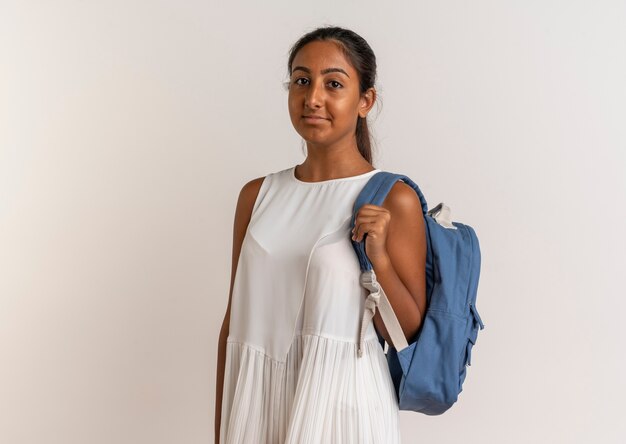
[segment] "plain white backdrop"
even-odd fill
[[[218,335],[228,299],[234,210],[239,190],[247,181],[303,162],[302,142],[290,123],[287,107],[287,50],[301,34],[326,24],[348,27],[365,37],[377,55],[380,105],[369,115],[376,143],[374,166],[410,176],[423,190],[430,208],[442,201],[452,208],[452,219],[474,226],[481,244],[482,264],[477,305],[486,326],[479,334],[460,401],[441,417],[400,412],[404,443],[626,443],[624,358],[626,169],[626,2],[620,1],[398,1],[238,2],[112,1],[2,1],[0,10],[0,442],[10,444],[196,444],[213,442],[215,381]]]

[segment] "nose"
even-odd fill
[[[312,108],[318,108],[322,105],[324,98],[324,92],[323,85],[319,86],[320,82],[311,82],[309,87],[305,95],[305,106]]]

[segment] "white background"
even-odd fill
[[[624,358],[626,169],[626,3],[622,1],[456,1],[232,2],[110,1],[2,1],[0,14],[0,442],[9,444],[212,443],[214,431],[214,400],[218,334],[228,300],[234,208],[239,191],[245,182],[303,161],[302,142],[290,123],[287,107],[287,51],[300,35],[324,24],[344,26],[362,35],[376,52],[379,69],[377,87],[383,103],[370,116],[376,143],[374,166],[410,176],[422,189],[431,208],[442,200],[451,207],[453,219],[475,227],[483,254],[477,305],[486,326],[479,334],[460,401],[441,417],[401,411],[403,443],[613,443],[626,442]]]

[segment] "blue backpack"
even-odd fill
[[[365,303],[360,333],[358,355],[362,357],[362,343],[367,328],[378,307],[386,328],[395,347],[390,344],[386,355],[400,410],[409,410],[431,415],[441,415],[456,402],[466,375],[466,366],[471,364],[471,350],[477,339],[478,329],[483,329],[484,325],[476,308],[476,303],[481,257],[478,239],[472,227],[450,220],[450,208],[441,203],[427,212],[427,203],[417,184],[404,175],[382,171],[372,176],[356,199],[351,224],[354,228],[356,214],[361,206],[367,203],[380,206],[396,181],[401,180],[411,186],[419,196],[425,220],[427,247],[426,272],[426,287],[427,307],[423,323],[409,345],[382,287],[378,283],[371,263],[365,253],[365,237],[359,242],[351,241],[359,260],[361,271],[361,285],[371,291]],[[385,341],[377,330],[379,340],[384,349]]]

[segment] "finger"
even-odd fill
[[[376,237],[378,230],[378,225],[375,220],[371,222],[366,222],[359,225],[358,229],[353,237],[353,240],[360,242],[367,233],[369,237],[372,236]]]
[[[358,216],[355,220],[355,224],[351,231],[352,234],[354,235],[359,233],[360,226],[364,223],[368,223],[373,221],[377,218],[376,217],[370,216]],[[352,236],[354,240],[354,238],[356,237]]]
[[[354,233],[358,232],[360,226],[364,223],[369,223],[376,222],[378,219],[379,215],[372,215],[370,216],[359,216],[359,217],[355,219],[355,224],[352,230],[353,234]]]
[[[362,206],[361,206],[357,214],[359,213],[364,214],[370,215],[371,214],[375,214],[379,212],[383,212],[387,211],[384,207],[378,206],[371,204],[366,204]]]

